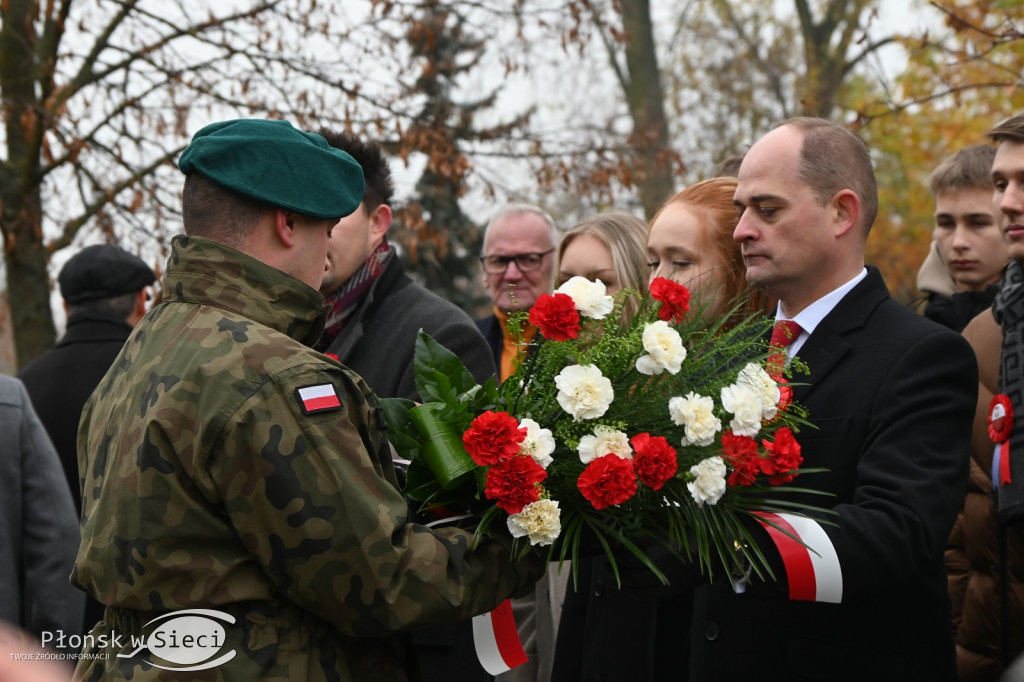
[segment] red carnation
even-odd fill
[[[624,502],[637,493],[638,488],[633,463],[614,454],[609,454],[593,460],[578,478],[577,485],[584,497],[598,510]]]
[[[519,452],[521,444],[526,439],[527,429],[519,426],[518,421],[508,413],[488,411],[476,417],[463,435],[463,445],[475,463],[481,466],[489,466],[514,456]]]
[[[780,399],[777,405],[777,413],[781,413],[787,410],[792,402],[793,390],[788,384],[788,380],[780,376],[778,377],[773,377],[778,384],[780,392]]]
[[[577,338],[579,333],[580,317],[573,300],[569,295],[562,293],[542,294],[531,309],[529,315],[529,322],[538,328],[544,337],[556,341],[562,341]]]
[[[774,443],[763,439],[762,443],[769,456],[761,459],[761,471],[770,477],[770,483],[777,485],[791,481],[795,476],[792,472],[799,468],[803,461],[800,445],[789,428],[785,427],[779,429],[775,434]]]
[[[687,287],[665,278],[657,277],[650,283],[649,288],[652,298],[662,303],[658,313],[660,319],[667,322],[671,321],[677,323],[682,322],[690,306],[690,293]]]
[[[495,500],[498,507],[511,514],[520,513],[523,507],[540,499],[540,490],[538,484],[546,478],[547,472],[530,456],[516,456],[490,467],[487,472],[484,493],[487,498]]]
[[[728,484],[732,486],[743,485],[752,485],[760,471],[760,458],[756,441],[746,436],[737,436],[729,429],[722,435],[722,458],[734,469],[728,479]]]
[[[648,433],[642,433],[633,437],[630,442],[634,450],[633,463],[641,482],[655,490],[659,490],[678,470],[677,452],[663,436],[652,436]]]

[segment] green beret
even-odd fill
[[[359,206],[364,194],[364,180],[361,166],[347,153],[330,146],[322,136],[298,130],[288,122],[279,120],[237,119],[210,124],[198,131],[179,159],[178,166],[184,174],[199,173],[228,189],[255,200],[315,218],[337,219],[350,214]]]

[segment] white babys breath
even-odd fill
[[[706,459],[690,467],[690,473],[695,477],[694,481],[687,483],[687,487],[693,499],[701,506],[707,503],[713,505],[719,501],[725,492],[726,488],[726,467],[722,457],[714,456]]]
[[[545,470],[553,460],[551,456],[555,449],[556,445],[552,432],[548,429],[541,427],[535,420],[528,418],[524,418],[519,421],[519,426],[527,429],[527,434],[521,446],[520,452],[533,458]]]
[[[665,321],[659,320],[646,325],[642,334],[642,343],[648,354],[639,358],[636,363],[636,370],[647,375],[661,374],[665,370],[672,374],[678,373],[686,356],[686,350],[682,342],[681,335]]]
[[[735,435],[755,437],[760,429],[763,410],[762,400],[751,388],[743,384],[734,384],[721,389],[721,401],[724,408],[734,415],[730,423],[730,427]]]
[[[685,447],[690,445],[701,446],[706,446],[713,443],[716,435],[721,429],[721,421],[713,413],[714,403],[712,398],[690,392],[684,397],[672,397],[669,402],[669,412],[674,423],[685,427],[685,434],[680,443]]]
[[[610,380],[603,376],[599,368],[593,365],[571,365],[562,369],[555,378],[555,384],[559,391],[556,398],[563,410],[573,416],[575,421],[598,418],[605,414],[614,399],[614,391]]]
[[[594,434],[582,436],[578,446],[578,452],[581,460],[584,464],[588,464],[595,459],[610,454],[614,454],[625,459],[631,459],[633,452],[630,446],[627,434],[604,425],[599,425],[594,428]]]
[[[580,276],[574,276],[561,285],[556,291],[568,295],[573,299],[576,309],[583,316],[594,319],[604,319],[614,308],[614,298],[607,294],[605,284],[599,280],[592,281]]]
[[[520,513],[510,515],[507,520],[507,526],[513,537],[529,536],[531,545],[550,545],[560,536],[560,512],[557,500],[542,499],[524,506]]]
[[[762,419],[769,420],[774,418],[777,413],[777,407],[781,397],[779,386],[770,376],[760,364],[754,363],[748,363],[739,373],[736,383],[747,386],[760,398],[762,405]]]

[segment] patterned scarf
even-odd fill
[[[349,322],[353,314],[384,270],[387,263],[395,252],[385,237],[380,244],[370,255],[367,260],[338,290],[328,297],[327,303],[332,307],[328,315],[324,332],[316,346],[317,350],[323,351],[329,346]]]
[[[999,391],[1011,400],[1013,412],[1013,424],[1010,436],[1010,469],[1012,481],[1001,485],[996,471],[993,480],[997,491],[999,521],[1006,522],[1024,517],[1024,265],[1019,261],[1011,260],[1004,276],[1002,286],[994,301],[993,312],[995,319],[1002,326],[1003,338],[1000,360]]]

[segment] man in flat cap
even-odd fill
[[[201,669],[208,680],[364,680],[400,682],[412,678],[405,630],[486,612],[514,593],[527,590],[542,570],[535,557],[513,562],[507,537],[473,544],[472,533],[456,529],[435,530],[407,523],[407,504],[398,490],[378,401],[358,375],[310,347],[323,331],[324,300],[317,290],[327,266],[328,239],[334,224],[357,208],[365,191],[361,168],[348,154],[330,147],[323,138],[280,121],[234,120],[203,127],[182,155],[184,235],[175,236],[163,284],[164,299],[139,323],[83,414],[79,454],[83,475],[82,543],[72,580],[108,606],[86,643],[75,675],[85,680],[158,680]]]
[[[155,282],[156,274],[143,260],[115,245],[101,244],[86,247],[67,261],[57,277],[67,319],[66,332],[57,345],[28,364],[18,375],[26,387],[34,408],[54,445],[60,458],[77,514],[81,507],[79,475],[76,443],[79,423],[84,405],[120,351],[132,330],[145,313],[149,287]],[[102,616],[102,605],[89,598],[81,634],[88,631]]]
[[[35,409],[58,452],[78,511],[81,506],[76,444],[79,421],[86,401],[111,365],[134,327],[146,312],[148,289],[155,281],[156,274],[143,260],[115,245],[101,244],[86,247],[68,260],[57,277],[67,319],[66,332],[54,348],[43,354],[20,371],[18,376],[26,386]]]

